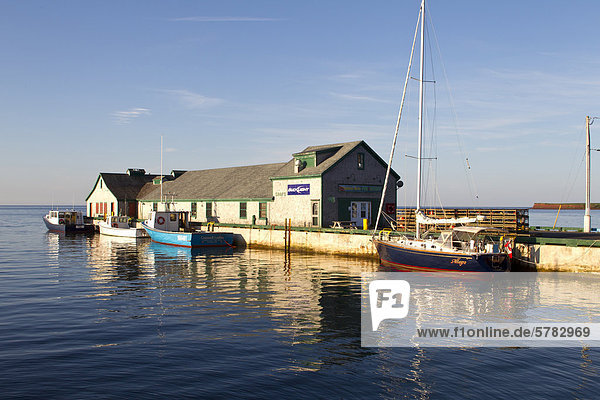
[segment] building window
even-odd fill
[[[206,205],[206,217],[207,219],[212,217],[213,215],[212,204],[213,206],[212,202],[207,202]]]
[[[268,218],[267,217],[267,204],[266,202],[263,202],[259,203],[259,218],[264,219]]]
[[[363,170],[364,168],[364,153],[357,153],[357,167],[359,170]]]
[[[192,218],[196,218],[197,216],[197,204],[196,202],[192,202],[191,205],[191,216]]]
[[[242,219],[246,219],[247,217],[247,203],[245,202],[240,202],[239,217]]]
[[[152,206],[152,211],[157,211],[158,207],[158,203],[154,202]]]
[[[315,226],[319,226],[319,201],[314,201],[311,203],[312,213],[312,225]]]

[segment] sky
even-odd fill
[[[387,161],[389,156],[420,4],[419,0],[337,1],[233,1],[0,1],[0,149],[0,204],[83,204],[100,172],[124,172],[129,168],[143,168],[152,173],[160,173],[160,137],[164,139],[163,168],[193,170],[289,161],[293,153],[314,145],[363,140]],[[600,116],[600,45],[597,26],[600,2],[591,0],[557,1],[527,0],[482,1],[466,0],[429,0],[428,50],[426,88],[426,156],[437,159],[425,162],[426,201],[432,205],[494,207],[529,207],[535,202],[584,202],[585,115]],[[393,165],[405,184],[398,196],[398,205],[414,203],[416,164],[416,143],[417,81],[411,78]],[[600,202],[600,160],[592,153],[592,201]],[[591,126],[592,146],[600,141],[600,120]]]

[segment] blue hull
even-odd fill
[[[510,259],[507,254],[480,254],[476,255],[458,254],[453,254],[431,251],[411,249],[395,244],[383,241],[373,240],[382,264],[388,266],[419,270],[459,271],[462,272],[499,272],[510,271]]]
[[[192,248],[205,247],[233,247],[233,233],[207,232],[172,232],[153,229],[142,223],[142,225],[150,237],[153,242],[169,245]]]

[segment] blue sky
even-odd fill
[[[156,174],[160,169],[160,136],[165,136],[164,169],[201,169],[285,161],[307,146],[363,139],[387,160],[389,152],[420,1],[224,1],[85,1],[0,1],[0,127],[2,138],[0,204],[83,203],[99,172],[123,172],[128,168],[143,168]],[[436,89],[436,146],[430,147],[438,160],[431,164],[438,190],[427,192],[431,204],[478,206],[529,206],[536,201],[584,201],[583,163],[585,115],[600,116],[600,52],[597,28],[599,1],[428,1],[437,39],[431,47],[442,54],[431,58],[436,83],[427,85],[430,98]],[[405,117],[393,166],[407,184],[399,196],[399,204],[414,202],[415,161],[403,155],[415,153],[414,117]],[[600,120],[592,128],[592,144],[600,142]],[[600,182],[600,169],[593,162],[592,181]],[[415,100],[409,99],[405,111],[415,115]],[[600,201],[600,189],[592,189],[592,201]],[[416,83],[412,81],[410,94],[416,94]]]

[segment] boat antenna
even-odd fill
[[[408,68],[404,85],[403,92],[396,124],[394,137],[387,166],[386,174],[382,191],[382,194],[373,235],[376,233],[383,207],[383,203],[384,201],[392,164],[398,134],[401,120],[402,112],[404,105],[408,82],[409,82],[413,59],[416,40],[418,34],[419,22],[421,19],[423,6],[421,8],[415,30],[410,58]]]

